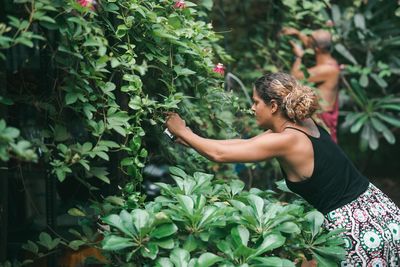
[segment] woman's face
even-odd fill
[[[261,128],[268,129],[270,128],[272,115],[271,107],[265,103],[261,97],[260,97],[255,89],[253,89],[253,103],[252,108],[251,108],[255,115],[256,121],[257,123]]]

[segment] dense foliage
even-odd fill
[[[119,213],[109,215],[101,220],[110,227],[110,231],[106,231],[102,249],[117,252],[112,263],[120,267],[125,262],[134,262],[141,266],[210,266],[216,263],[221,266],[295,266],[294,262],[300,262],[305,258],[304,254],[313,255],[322,266],[335,266],[337,261],[345,255],[344,249],[340,247],[344,240],[335,236],[341,231],[327,232],[321,227],[324,219],[323,215],[307,206],[301,201],[295,201],[291,204],[279,201],[274,191],[263,191],[253,188],[249,192],[243,191],[244,183],[239,180],[223,181],[213,180],[213,175],[197,172],[190,176],[180,169],[170,168],[177,186],[173,186],[162,183],[157,184],[163,189],[163,194],[152,202],[146,203],[145,209],[123,210]]]
[[[224,125],[221,115],[230,97],[221,86],[221,75],[213,72],[214,62],[214,50],[222,51],[215,42],[220,38],[212,31],[211,25],[196,19],[196,10],[191,2],[186,2],[187,9],[176,8],[173,1],[108,1],[96,3],[90,6],[82,6],[76,2],[20,1],[29,11],[28,17],[23,19],[10,15],[8,24],[2,24],[1,48],[6,49],[21,43],[48,59],[49,71],[46,75],[47,89],[40,92],[29,92],[33,89],[21,86],[2,93],[2,103],[14,106],[30,105],[33,110],[39,133],[30,141],[44,153],[41,159],[51,166],[52,172],[61,182],[68,177],[74,177],[90,187],[89,177],[95,177],[106,183],[110,183],[109,171],[105,163],[117,153],[119,159],[117,171],[122,172],[135,185],[142,180],[141,169],[151,156],[159,157],[162,147],[159,143],[165,111],[177,109],[179,103],[188,120],[194,120],[210,134],[217,135],[219,131],[218,125]],[[2,158],[7,159],[12,155],[17,147],[11,143],[4,143]],[[6,129],[4,140],[16,137],[17,133]],[[156,142],[150,146],[146,146],[146,142]],[[155,155],[150,149],[158,150]]]
[[[5,68],[4,83],[1,92],[1,112],[5,118],[0,121],[0,146],[1,160],[8,163],[9,173],[17,169],[23,181],[22,174],[34,168],[42,168],[61,183],[73,179],[87,187],[91,197],[103,202],[102,192],[109,194],[118,187],[130,197],[128,202],[137,207],[144,197],[140,196],[143,168],[147,162],[177,162],[188,169],[204,169],[211,164],[192,151],[174,150],[170,141],[163,137],[164,112],[180,108],[188,122],[193,121],[210,135],[217,136],[231,132],[224,120],[224,110],[232,110],[232,96],[223,90],[223,75],[213,70],[217,63],[215,53],[223,60],[229,59],[217,42],[220,38],[203,19],[205,7],[196,7],[195,3],[185,2],[185,6],[178,6],[175,1],[65,1],[29,0],[14,2],[5,1],[6,20],[0,24],[0,56]],[[86,227],[84,231],[90,239],[78,242],[53,241],[47,233],[40,234],[40,244],[49,250],[62,243],[76,250],[81,245],[96,241],[88,232],[90,228]],[[38,250],[31,241],[26,247],[34,253]],[[73,215],[81,214],[79,209],[73,208],[69,213]],[[22,164],[21,160],[30,161],[39,165]],[[109,196],[104,202],[117,199]],[[116,185],[107,189],[106,184]]]
[[[292,55],[286,38],[278,34],[283,25],[295,27],[308,34],[312,29],[325,28],[333,32],[336,42],[335,55],[346,67],[342,74],[342,115],[347,116],[342,127],[360,135],[361,149],[377,149],[382,137],[391,144],[395,144],[395,132],[400,126],[398,88],[400,61],[395,52],[399,45],[399,5],[393,1],[351,1],[340,6],[324,1],[319,2],[303,0],[261,1],[212,1],[134,0],[76,1],[20,0],[15,2],[5,1],[4,13],[8,15],[0,23],[0,59],[4,84],[0,91],[0,160],[12,173],[17,167],[28,172],[33,168],[43,168],[60,183],[73,179],[87,187],[96,203],[89,209],[87,203],[70,208],[69,214],[80,217],[82,230],[70,229],[71,237],[54,237],[42,232],[37,242],[28,241],[23,248],[41,258],[61,246],[75,250],[87,246],[103,247],[111,263],[171,266],[210,266],[215,263],[221,266],[274,266],[278,265],[291,266],[305,254],[312,255],[320,262],[336,261],[344,254],[335,232],[327,233],[321,229],[322,216],[298,200],[290,204],[281,202],[275,192],[255,190],[243,191],[244,184],[236,180],[225,183],[203,172],[214,172],[219,179],[233,178],[240,169],[248,170],[249,186],[255,176],[264,187],[266,179],[280,177],[276,162],[231,166],[211,163],[192,150],[173,145],[163,133],[164,111],[178,110],[195,132],[215,138],[233,137],[239,131],[244,138],[258,133],[248,111],[251,82],[265,71],[290,70]],[[146,203],[142,194],[143,168],[150,163],[178,165],[193,177],[178,169],[173,170],[176,187],[160,183],[164,195]],[[231,63],[224,85],[222,69],[213,70],[218,62]],[[215,33],[207,15],[212,11],[213,24],[224,36]],[[312,51],[307,51],[305,65],[313,64]],[[333,21],[334,28],[326,24],[329,19]],[[234,57],[227,55],[221,45]]]
[[[189,266],[207,267],[215,264],[226,267],[241,266],[293,266],[312,256],[323,266],[337,266],[337,262],[344,257],[346,251],[342,247],[344,240],[337,235],[343,231],[340,229],[329,232],[322,227],[325,217],[297,197],[290,195],[291,203],[282,201],[277,193],[270,190],[264,191],[254,188],[249,191],[243,191],[244,185],[242,181],[234,179],[228,182],[214,179],[213,175],[199,172],[189,175],[179,168],[169,168],[177,186],[161,183],[156,184],[162,189],[162,195],[142,206],[134,207],[123,199],[115,197],[96,207],[101,215],[99,232],[95,234],[84,224],[83,235],[72,229],[71,231],[78,239],[67,243],[59,238],[52,239],[48,234],[42,233],[37,242],[30,241],[24,245],[25,249],[40,257],[52,252],[58,245],[65,245],[75,249],[86,244],[95,245],[100,233],[104,238],[99,244],[108,260],[107,266],[174,266],[178,267]],[[91,216],[79,211],[79,216]]]

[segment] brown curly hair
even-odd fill
[[[309,87],[301,84],[292,76],[286,73],[280,72],[275,73],[269,73],[259,78],[255,82],[255,89],[260,97],[261,97],[266,104],[269,104],[271,100],[275,100],[283,114],[289,119],[294,122],[303,120],[312,116],[319,107],[318,99],[314,91]]]

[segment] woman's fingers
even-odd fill
[[[165,122],[166,123],[171,119],[176,116],[180,116],[176,113],[172,112],[165,112],[164,114],[166,115]]]

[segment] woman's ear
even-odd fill
[[[275,100],[271,100],[271,113],[273,114],[277,112],[278,110],[278,104]]]

